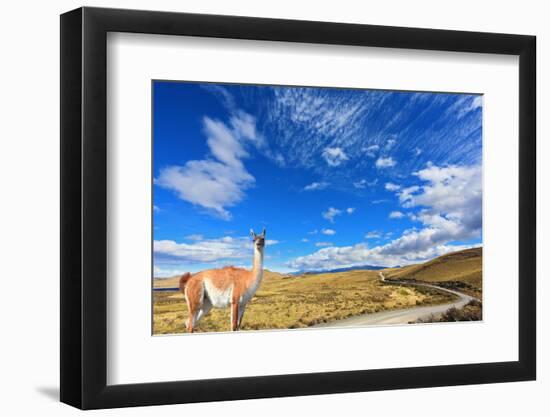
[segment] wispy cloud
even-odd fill
[[[365,179],[361,179],[361,180],[353,182],[353,186],[358,189],[364,189],[367,187],[371,187],[377,184],[378,181],[379,180],[375,179],[371,181],[370,182]]]
[[[387,151],[394,147],[394,146],[397,142],[397,140],[396,139],[392,137],[386,141],[385,150]]]
[[[354,188],[353,173],[368,172],[373,168],[394,168],[401,173],[417,170],[429,159],[435,162],[467,163],[479,159],[481,116],[479,108],[482,104],[481,96],[443,94],[346,90],[330,90],[302,87],[275,87],[271,88],[259,88],[251,94],[255,100],[262,99],[257,116],[261,119],[263,131],[273,148],[273,153],[290,148],[292,153],[283,152],[288,166],[310,169],[319,175],[329,176],[336,173],[348,179],[347,185]],[[339,149],[346,158],[340,158],[339,150],[334,158],[326,149]],[[411,158],[410,155],[418,155],[418,151],[424,153],[426,158]],[[337,188],[342,182],[335,178],[332,182]],[[379,160],[378,165],[371,163],[370,158]],[[435,113],[439,123],[433,123]],[[408,155],[405,159],[400,155]]]
[[[329,207],[326,211],[322,212],[322,217],[326,219],[332,223],[334,223],[334,221],[335,217],[339,216],[342,214],[342,210],[334,208],[335,207]]]
[[[340,165],[346,161],[350,159],[343,150],[342,148],[336,147],[332,148],[328,147],[323,150],[322,155],[328,165],[332,167],[336,167]]]
[[[174,191],[179,198],[183,200],[204,208],[223,219],[228,220],[232,217],[226,208],[234,205],[243,199],[245,190],[253,185],[255,179],[247,170],[242,161],[249,156],[243,145],[243,140],[254,139],[250,136],[253,131],[250,127],[245,127],[252,121],[247,117],[239,122],[232,121],[232,128],[220,121],[204,116],[203,123],[204,133],[207,138],[207,144],[213,158],[209,159],[188,161],[182,166],[169,166],[161,169],[159,175],[155,180],[156,185]]]
[[[336,231],[332,229],[322,229],[321,233],[325,235],[335,235],[336,233]]]
[[[231,262],[237,260],[252,258],[252,240],[248,237],[239,237],[225,236],[220,238],[210,239],[198,238],[198,235],[190,235],[196,239],[185,238],[192,241],[192,243],[178,242],[171,240],[155,240],[153,246],[155,260],[167,260],[171,259],[191,263],[212,263],[222,261],[226,261]],[[265,245],[270,246],[280,243],[276,240],[268,239]]]
[[[385,157],[381,157],[377,159],[375,164],[377,168],[388,168],[393,167],[396,165],[396,161],[391,157],[383,158]]]
[[[385,189],[389,191],[396,191],[400,189],[401,187],[402,186],[391,183],[386,183],[385,185]]]
[[[400,219],[404,217],[405,216],[402,212],[398,211],[392,211],[391,213],[390,211],[389,218],[392,219]]]
[[[346,208],[346,213],[349,214],[353,214],[355,212],[355,208],[353,207],[350,207]]]
[[[316,242],[315,245],[317,247],[324,247],[330,246],[334,245],[330,242]]]
[[[187,272],[184,268],[168,268],[162,267],[155,265],[154,268],[154,274],[155,278],[165,278],[172,277],[177,275],[181,275],[182,273]]]
[[[227,236],[217,239],[207,239],[190,243],[181,243],[171,240],[158,240],[154,241],[154,252],[156,257],[161,257],[175,258],[181,261],[208,263],[224,260],[244,259],[252,256],[252,245],[250,239],[243,237],[237,238]]]
[[[330,184],[327,182],[314,182],[304,187],[304,191],[313,191],[326,189]]]
[[[233,96],[227,89],[220,85],[214,84],[201,84],[201,88],[215,95],[220,101],[227,111],[231,112],[235,111],[236,107],[237,107]]]
[[[378,231],[371,231],[367,233],[366,233],[364,237],[366,239],[378,239],[382,237],[382,233]]]
[[[371,158],[373,158],[375,157],[377,152],[379,151],[380,147],[379,145],[372,145],[364,147],[361,149],[365,154],[365,155]]]

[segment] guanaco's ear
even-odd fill
[[[266,230],[264,226],[262,233],[262,237],[266,238],[265,237],[266,233]]]
[[[256,236],[253,230],[254,229],[250,229],[250,234],[252,238],[255,238]]]

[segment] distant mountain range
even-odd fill
[[[331,273],[344,272],[358,270],[381,270],[389,267],[384,266],[362,265],[358,265],[360,266],[355,266],[344,268],[329,269],[321,270],[303,270],[291,273],[291,275],[316,274]]]

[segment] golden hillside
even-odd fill
[[[388,279],[402,280],[413,279],[419,281],[438,283],[453,282],[461,282],[469,286],[478,291],[481,291],[482,285],[482,247],[455,252],[444,255],[422,264],[413,265],[395,269],[388,269],[383,271]]]

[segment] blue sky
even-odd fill
[[[419,262],[453,251],[481,244],[482,208],[482,96],[478,95],[345,89],[217,84],[153,81],[153,139],[154,161],[153,211],[155,276],[166,276],[229,265],[250,267],[252,252],[248,231],[267,228],[266,267],[280,272],[366,265],[394,266]]]

